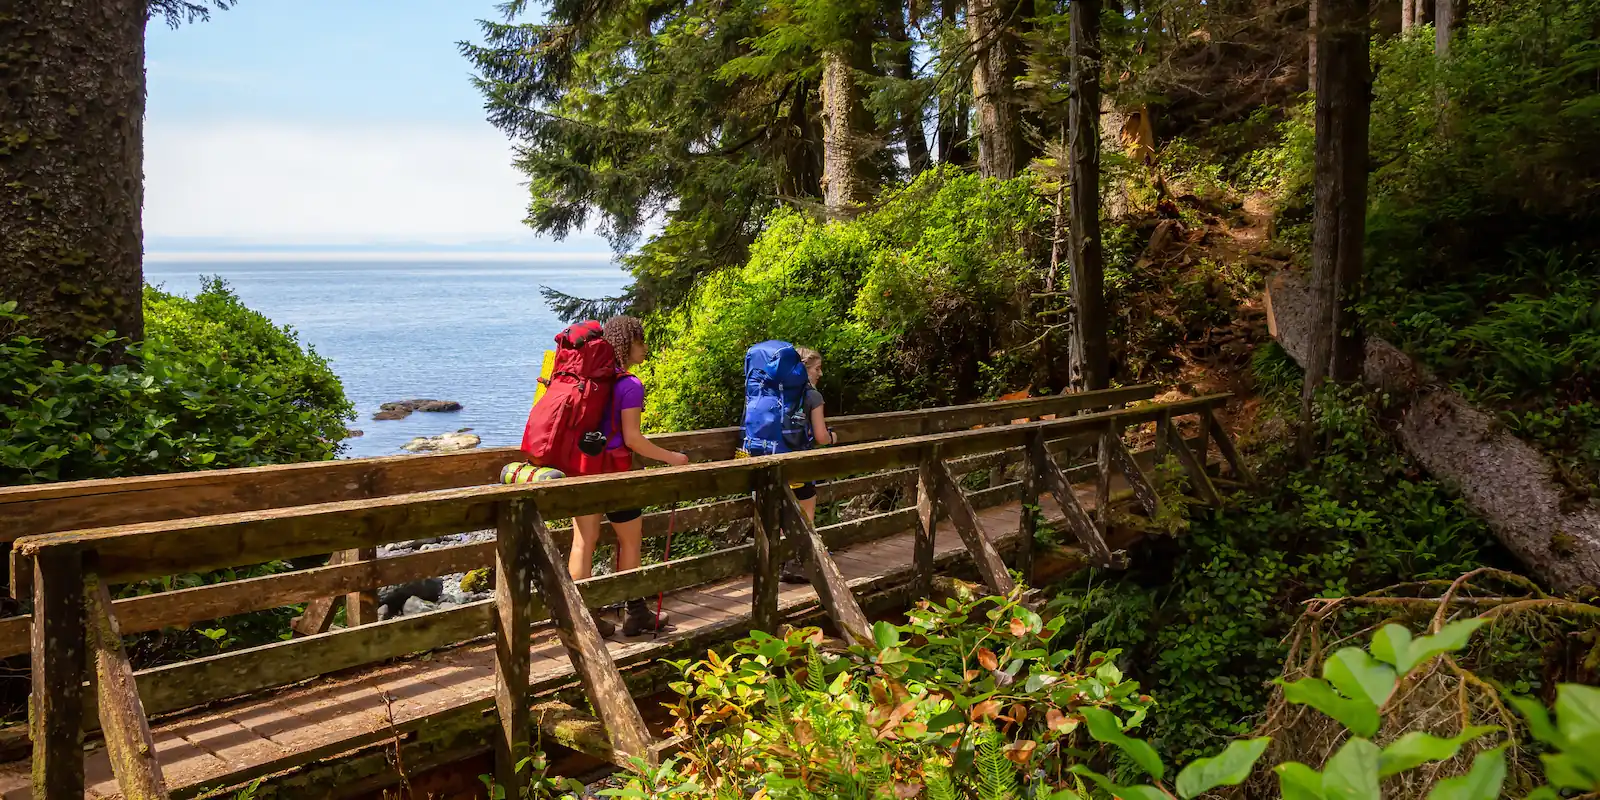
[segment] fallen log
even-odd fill
[[[1477,407],[1437,380],[1426,368],[1384,340],[1369,335],[1366,342],[1363,382],[1388,393],[1402,405],[1397,435],[1405,450],[1435,477],[1454,487],[1475,512],[1484,518],[1496,536],[1539,579],[1556,591],[1569,592],[1600,585],[1600,511],[1591,505],[1567,510],[1553,463],[1538,450],[1506,431],[1489,412]],[[1284,270],[1269,280],[1266,297],[1270,332],[1293,358],[1304,361],[1310,329],[1307,292],[1303,276]]]

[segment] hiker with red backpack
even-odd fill
[[[688,464],[688,456],[659,447],[643,435],[640,424],[644,400],[643,382],[627,370],[643,361],[648,353],[642,324],[635,318],[621,315],[604,323],[590,322],[575,324],[557,336],[556,365],[544,394],[531,411],[522,448],[542,467],[559,469],[564,476],[604,474],[632,470],[633,453],[673,466]],[[615,567],[620,572],[641,566],[642,516],[639,508],[606,512],[617,539]],[[575,517],[568,573],[577,581],[592,576],[592,560],[601,532],[601,513]],[[642,597],[628,601],[622,632],[628,636],[669,628],[665,616],[652,611]],[[596,614],[595,621],[603,637],[612,635],[617,628],[608,620]]]

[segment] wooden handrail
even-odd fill
[[[468,571],[491,565],[495,551],[492,540],[445,547],[370,561],[338,564],[119,599],[112,604],[124,633],[137,633],[213,619],[434,576]],[[664,535],[673,516],[678,533],[751,518],[749,498],[709,502],[669,512],[654,512],[644,516],[643,532],[646,538]],[[830,502],[913,481],[917,470],[900,470],[829,482],[818,487],[820,502]],[[26,653],[29,648],[30,615],[0,618],[0,658]],[[1020,461],[1020,453],[996,453],[951,461],[950,471],[957,476],[988,467],[994,456],[1008,456]],[[871,524],[891,515],[879,515],[824,528],[829,532]],[[615,541],[608,523],[603,529],[601,542]],[[567,539],[557,538],[564,552],[571,545]],[[895,519],[894,523],[906,528],[905,520]]]
[[[1098,433],[1108,424],[1132,425],[1220,407],[1230,395],[1220,394],[1143,407],[1115,410],[1053,420],[826,448],[812,451],[528,484],[483,486],[287,508],[24,537],[13,543],[12,584],[17,592],[29,584],[26,561],[45,551],[97,552],[102,579],[123,582],[375,546],[393,541],[493,527],[497,504],[515,499],[533,499],[547,518],[559,518],[619,508],[666,504],[750,492],[754,473],[777,465],[791,481],[809,481],[915,465],[936,445],[949,458],[1025,446],[1039,434],[1056,439]]]
[[[445,454],[392,456],[0,488],[0,541],[11,541],[29,535],[147,522],[459,488],[497,482],[501,466],[520,457],[517,448],[490,448]],[[830,420],[830,428],[843,444],[942,432],[1054,414],[1063,415],[1154,398],[1156,387],[1142,385],[1115,389],[909,411],[846,416]],[[739,439],[739,428],[719,428],[649,436],[659,446],[688,453],[694,461],[730,459]]]
[[[0,621],[0,644],[15,648],[20,629],[31,629],[35,702],[32,722],[34,791],[48,796],[81,794],[84,775],[80,730],[101,723],[109,741],[127,752],[151,753],[146,718],[335,671],[494,636],[497,775],[510,777],[530,738],[529,628],[542,616],[552,619],[588,698],[611,739],[613,757],[658,758],[655,743],[586,607],[654,591],[670,591],[751,572],[756,583],[750,620],[767,630],[780,618],[774,594],[780,560],[791,550],[805,557],[812,585],[835,628],[850,640],[866,641],[868,620],[830,550],[840,544],[913,530],[915,583],[928,585],[939,562],[931,547],[939,520],[948,517],[991,591],[1007,591],[1013,580],[975,509],[1002,502],[1038,503],[1041,490],[1051,495],[1091,564],[1126,565],[1126,553],[1106,546],[1114,464],[1147,508],[1161,501],[1121,441],[1127,427],[1152,422],[1208,501],[1218,500],[1205,471],[1207,429],[1225,394],[1018,424],[1020,406],[948,409],[856,422],[876,440],[805,452],[530,484],[469,486],[23,536],[12,547],[13,587],[34,594],[35,617]],[[495,599],[136,672],[128,667],[118,628],[171,623],[190,614],[234,613],[254,602],[280,603],[298,591],[332,592],[395,579],[406,572],[490,560],[496,565]],[[708,554],[574,583],[545,520],[624,507],[656,506],[701,500],[686,513],[697,525],[755,514],[755,541]],[[496,527],[496,541],[377,562],[344,563],[256,582],[225,584],[159,600],[111,601],[104,584],[374,546],[390,541]],[[832,494],[869,492],[907,482],[916,475],[918,504],[817,530],[789,487],[795,482],[843,477]],[[1051,454],[1051,444],[1087,441],[1095,443],[1097,490],[1092,518],[1079,500],[1073,477]],[[997,471],[989,488],[968,494],[957,487],[955,466],[1003,468],[1025,453],[1022,481],[1008,484]],[[150,786],[152,797],[165,795],[158,760],[112,764],[121,787]],[[81,658],[85,644],[95,644],[101,678],[93,695],[80,690],[92,681]],[[1178,415],[1199,415],[1201,444],[1192,447],[1172,422]],[[93,634],[83,627],[86,587],[92,594]],[[192,600],[187,609],[162,608],[162,601]],[[1226,461],[1238,462],[1232,447],[1219,445]],[[1019,516],[1020,537],[1031,534]]]

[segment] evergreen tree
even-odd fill
[[[143,122],[145,97],[144,44],[147,19],[159,16],[171,25],[206,18],[211,7],[227,8],[233,0],[204,3],[175,0],[83,0],[79,2],[20,3],[8,0],[0,5],[0,43],[8,89],[0,99],[0,301],[15,300],[27,320],[21,333],[42,339],[53,354],[70,359],[90,339],[108,330],[137,341],[143,334],[142,285]]]

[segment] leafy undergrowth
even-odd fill
[[[1425,477],[1397,451],[1382,428],[1382,398],[1328,395],[1315,422],[1329,446],[1309,468],[1294,466],[1290,429],[1300,372],[1275,344],[1258,351],[1252,371],[1263,396],[1262,414],[1243,440],[1256,454],[1261,487],[1256,493],[1235,495],[1223,509],[1197,514],[1182,537],[1149,539],[1132,553],[1132,568],[1125,573],[1084,572],[1057,589],[1054,604],[1071,620],[1064,632],[1099,648],[1120,647],[1123,666],[1162,700],[1163,712],[1149,730],[1150,742],[1169,758],[1189,758],[1253,728],[1270,695],[1269,679],[1278,674],[1289,646],[1285,640],[1307,600],[1365,593],[1408,581],[1450,578],[1483,565],[1511,564],[1483,523],[1441,485]]]
[[[1463,29],[1447,60],[1434,57],[1431,36],[1387,41],[1375,51],[1372,206],[1369,216],[1369,298],[1363,313],[1368,325],[1421,359],[1466,395],[1499,412],[1508,429],[1552,454],[1573,502],[1591,501],[1600,490],[1600,246],[1600,106],[1595,77],[1600,61],[1592,27],[1600,6],[1595,0],[1561,3],[1528,1],[1499,4],[1483,21]]]
[[[867,642],[848,646],[826,640],[818,629],[786,630],[780,637],[759,633],[734,645],[732,656],[678,662],[674,733],[684,738],[682,754],[654,767],[636,758],[623,782],[597,793],[618,800],[697,800],[850,798],[864,800],[1073,800],[1109,798],[1187,800],[1253,780],[1291,800],[1377,799],[1398,786],[1412,790],[1388,795],[1448,800],[1495,800],[1505,790],[1545,800],[1564,790],[1595,791],[1600,783],[1600,689],[1565,683],[1555,692],[1552,705],[1478,681],[1469,696],[1499,710],[1498,724],[1414,726],[1408,703],[1430,694],[1433,678],[1447,669],[1469,681],[1454,660],[1491,621],[1486,614],[1447,621],[1445,613],[1418,636],[1402,625],[1384,625],[1334,650],[1301,674],[1277,680],[1286,717],[1317,720],[1320,728],[1337,732],[1329,747],[1318,751],[1292,750],[1294,725],[1281,724],[1265,735],[1216,742],[1180,770],[1146,741],[1143,733],[1169,710],[1121,671],[1109,653],[1064,643],[1066,616],[1039,613],[1020,601],[1021,589],[1009,596],[979,598],[965,592],[942,602],[922,601],[903,626],[879,621]],[[537,754],[523,763],[532,781],[525,798],[586,795],[586,787],[547,775],[547,762]],[[484,775],[491,799],[506,794]],[[1533,773],[1520,769],[1519,756],[1539,765]]]

